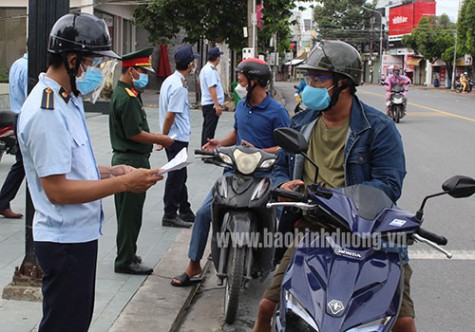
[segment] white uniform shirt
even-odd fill
[[[39,179],[47,176],[65,174],[67,179],[76,180],[98,180],[100,176],[94,156],[88,131],[86,125],[82,99],[66,93],[59,84],[42,73],[39,77],[39,81],[26,100],[21,110],[18,127],[18,136],[30,193],[35,209],[33,224],[33,235],[34,241],[40,241],[60,243],[82,243],[96,240],[102,234],[101,229],[103,221],[102,205],[100,200],[81,204],[70,204],[60,205],[51,203],[47,197]],[[45,99],[47,95],[51,97]]]

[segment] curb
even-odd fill
[[[188,246],[191,235],[191,229],[189,230],[183,230],[154,268],[154,273],[146,278],[143,283],[114,322],[108,332],[128,332],[133,330],[140,331],[178,331],[186,316],[205,278],[202,282],[191,287],[174,287],[170,285],[171,279],[185,268],[188,261],[187,254]],[[208,260],[203,269],[202,276],[205,276],[211,262]],[[207,257],[209,253],[208,247],[203,257]]]

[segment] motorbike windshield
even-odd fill
[[[397,93],[404,92],[405,90],[404,86],[400,85],[394,85],[395,86],[391,87],[391,90],[389,91]]]
[[[365,185],[360,184],[343,188],[343,193],[348,197],[352,199],[358,211],[359,216],[366,219],[371,220],[375,219],[376,217],[383,209],[392,207],[393,203],[389,197],[381,190],[377,188],[371,186]]]

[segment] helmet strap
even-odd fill
[[[68,53],[64,52],[62,54],[63,61],[67,72],[69,76],[70,80],[71,89],[75,96],[77,97],[80,93],[77,89],[76,84],[76,78],[78,71],[79,68],[82,61],[82,53],[77,51],[76,56],[76,63],[73,69],[69,67],[68,56],[67,58]]]
[[[324,111],[324,112],[328,111],[337,103],[341,92],[347,86],[340,87],[339,84],[340,80],[341,82],[341,78],[334,76],[333,81],[333,93],[331,97],[329,106]]]
[[[253,90],[254,90],[257,83],[253,85],[251,84],[252,82],[252,78],[248,76],[246,76],[246,77],[248,81],[247,92],[248,90],[246,97],[246,104],[247,106],[251,106],[250,103],[252,96]]]

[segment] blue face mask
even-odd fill
[[[139,75],[139,79],[133,79],[133,83],[134,87],[141,89],[146,87],[144,86],[147,86],[148,82],[148,75],[144,73],[138,73]]]
[[[79,92],[83,95],[93,92],[101,83],[103,79],[102,71],[99,67],[87,66],[85,72],[84,70],[80,77],[76,77],[76,86]]]
[[[315,88],[311,86],[307,85],[304,89],[302,95],[302,101],[309,109],[314,110],[325,110],[330,104],[331,100],[327,88]]]

